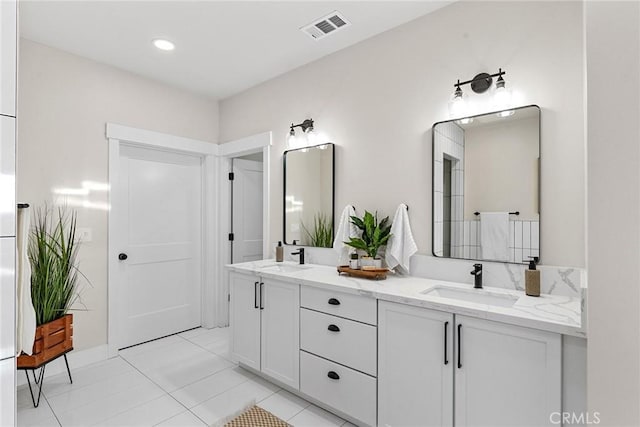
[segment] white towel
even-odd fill
[[[338,265],[345,265],[349,264],[349,254],[356,251],[355,249],[343,243],[353,237],[354,238],[359,237],[358,229],[351,221],[351,216],[356,216],[355,207],[348,205],[344,208],[339,220],[338,226],[333,243],[333,248],[338,254],[339,259],[338,261]]]
[[[418,248],[413,237],[408,215],[408,207],[404,204],[400,204],[395,213],[391,229],[391,237],[388,239],[385,257],[388,268],[393,269],[400,273],[409,274],[410,261],[410,257],[417,252]]]
[[[30,208],[19,208],[17,216],[17,246],[16,269],[17,276],[16,303],[17,310],[16,323],[16,354],[18,355],[23,352],[31,356],[35,339],[36,323],[36,316],[32,301],[31,290],[31,268],[28,256],[28,245],[30,229]]]
[[[481,212],[480,217],[482,258],[486,260],[508,261],[508,254],[509,232],[508,228],[509,222],[509,212]]]

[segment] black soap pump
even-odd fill
[[[530,257],[528,270],[525,270],[525,291],[526,295],[536,297],[540,297],[540,271],[536,269],[536,265],[540,259],[537,257]]]
[[[278,241],[278,245],[276,248],[276,262],[283,262],[283,249],[282,242],[280,241]]]

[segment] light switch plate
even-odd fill
[[[90,228],[82,228],[78,227],[76,231],[76,235],[78,240],[83,243],[91,242],[92,240],[92,229]]]

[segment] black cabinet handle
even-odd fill
[[[264,310],[264,304],[263,289],[264,283],[262,282],[260,282],[260,310]]]
[[[257,281],[255,282],[254,283],[254,308],[257,309],[259,308],[258,303],[258,281]]]
[[[458,323],[458,329],[457,338],[458,342],[457,357],[457,365],[459,369],[462,367],[461,358],[461,333],[462,325]]]
[[[327,375],[330,378],[334,380],[339,380],[340,378],[340,377],[337,373],[333,371],[329,371]]]
[[[447,320],[444,324],[444,365],[447,365],[449,361],[448,360],[447,342],[448,334],[448,326],[449,322]]]
[[[328,304],[333,305],[340,305],[340,301],[334,298],[330,298],[328,301]]]
[[[331,324],[328,326],[328,330],[334,332],[339,332],[340,330],[341,329],[337,326],[333,324]]]
[[[129,256],[125,253],[121,253],[118,255],[118,259],[122,261],[126,260],[128,257]]]

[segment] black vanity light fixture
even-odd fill
[[[458,79],[454,86],[455,89],[449,104],[449,110],[452,117],[463,117],[468,115],[468,107],[461,87],[465,85],[469,85],[474,93],[481,94],[487,92],[491,87],[493,83],[493,79],[497,76],[493,98],[493,107],[499,110],[510,107],[511,99],[511,92],[506,86],[506,82],[502,76],[507,73],[500,68],[498,72],[493,74],[483,73],[476,74],[473,79],[461,82]]]
[[[301,148],[318,145],[323,143],[314,131],[314,119],[305,119],[304,121],[298,124],[291,124],[289,133],[287,139],[287,148],[292,149]],[[296,126],[302,129],[303,135],[297,137],[295,130]],[[320,145],[319,148],[324,149],[328,147],[325,145]]]

